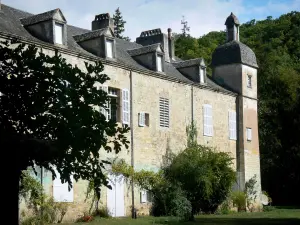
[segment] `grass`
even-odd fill
[[[175,218],[161,217],[157,218],[153,217],[141,217],[134,220],[130,218],[115,218],[109,219],[97,218],[93,221],[89,223],[77,223],[75,224],[104,225],[149,225],[153,224],[157,225],[161,225],[165,224],[170,225],[230,225],[300,225],[300,209],[276,209],[270,212],[248,213],[235,213],[227,215],[204,215],[196,216],[195,221],[191,222],[180,222]]]

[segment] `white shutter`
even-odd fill
[[[108,106],[108,102],[105,102],[107,103],[103,106],[105,107],[100,107],[100,111],[106,118],[107,121],[108,119],[108,112],[107,110]],[[98,89],[105,91],[108,95],[108,86],[106,85],[102,85],[98,87],[100,88]]]
[[[106,56],[110,58],[113,58],[113,41],[109,40],[106,40]]]
[[[63,25],[61,24],[55,23],[55,43],[59,44],[63,44]]]
[[[73,186],[69,192],[68,187],[68,183],[61,183],[60,176],[60,175],[57,171],[56,173],[56,177],[54,181],[53,182],[53,197],[56,203],[57,202],[73,202],[74,198],[73,197]],[[70,178],[73,183],[73,177],[71,174]]]
[[[246,128],[247,141],[251,141],[252,139],[252,129],[250,128]]]
[[[169,127],[169,99],[160,97],[159,102],[160,118],[160,126],[163,127]]]
[[[229,111],[228,115],[229,127],[229,139],[233,140],[237,140],[237,136],[236,121],[236,112],[232,111]]]
[[[204,83],[204,69],[200,69],[200,83]]]
[[[123,117],[122,115],[123,124],[128,124],[129,126],[130,122],[130,101],[129,90],[125,89],[123,89],[122,92],[122,113]]]
[[[142,190],[141,193],[141,203],[146,203],[147,201],[147,191],[146,190]]]
[[[144,127],[145,125],[145,113],[144,112],[140,112],[139,115],[139,126]]]
[[[213,125],[212,110],[212,106],[210,105],[203,105],[203,112],[204,116],[203,114],[204,120],[204,135],[207,136],[213,136]]]

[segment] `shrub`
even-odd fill
[[[111,216],[107,207],[103,206],[101,207],[97,210],[94,211],[92,215],[95,217],[98,216],[104,218],[110,218]]]
[[[256,174],[254,176],[245,183],[245,187],[246,203],[247,207],[250,212],[253,212],[255,208],[255,206],[254,204],[256,200],[257,196],[257,191],[255,187],[256,183],[257,183],[257,179]]]
[[[234,193],[233,191],[231,195],[232,201],[234,206],[238,208],[238,212],[246,211],[246,194],[244,192],[240,191],[234,191]]]
[[[151,210],[151,214],[154,216],[171,216],[178,217],[180,220],[185,221],[189,220],[191,218],[191,214],[192,210],[191,204],[187,199],[185,194],[180,188],[180,187],[170,184],[172,183],[164,182],[166,183],[162,183],[153,189],[153,201]]]
[[[276,207],[272,206],[263,206],[263,212],[267,212],[276,210]]]
[[[218,207],[228,196],[235,179],[235,173],[231,166],[232,160],[228,153],[218,152],[213,148],[201,145],[193,144],[175,157],[169,167],[164,168],[167,179],[174,183],[178,183],[187,194],[187,199],[192,203],[193,214],[199,213],[201,211],[205,213],[212,213],[216,211]]]

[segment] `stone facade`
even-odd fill
[[[67,62],[85,71],[85,62],[94,63],[95,60],[100,60],[105,64],[104,71],[111,79],[104,84],[116,90],[120,94],[123,89],[128,89],[130,98],[130,131],[127,135],[131,142],[128,149],[124,149],[117,155],[100,150],[102,158],[122,158],[129,164],[133,165],[136,171],[143,169],[158,171],[168,148],[174,153],[182,151],[186,145],[186,126],[195,120],[198,132],[198,143],[215,147],[218,151],[229,152],[233,159],[233,166],[236,170],[238,175],[238,188],[243,189],[245,182],[256,174],[258,179],[258,185],[257,189],[260,194],[260,168],[257,111],[257,67],[243,61],[233,61],[220,66],[220,60],[216,58],[212,60],[218,63],[213,68],[213,74],[212,78],[205,75],[205,82],[201,84],[189,79],[178,71],[173,65],[168,53],[168,61],[164,63],[162,72],[148,70],[135,62],[124,50],[143,47],[134,43],[126,43],[120,40],[115,40],[116,46],[114,46],[117,59],[108,60],[97,57],[81,49],[68,34],[68,40],[72,45],[60,47],[55,47]],[[73,221],[89,209],[90,203],[85,201],[87,181],[78,181],[73,184],[73,202],[69,203],[70,207],[65,219]],[[139,187],[135,187],[133,192],[131,185],[125,181],[124,190],[124,216],[130,216],[133,203],[138,210],[138,214],[143,215],[149,214],[150,202],[141,203]],[[169,99],[169,127],[160,127],[160,98]],[[204,135],[204,105],[209,105],[212,109],[212,136]],[[236,123],[237,139],[229,137],[229,112],[236,112]],[[40,43],[34,38],[32,42],[37,44],[45,54],[54,55],[54,48],[51,44]],[[49,195],[53,195],[53,182],[49,173],[44,179],[44,188]],[[101,190],[101,205],[106,207],[109,202],[108,189],[104,186]],[[142,111],[149,116],[147,126],[139,126],[139,115]],[[120,106],[117,113],[117,120],[121,126],[122,118],[122,106],[121,97],[118,95],[118,102]],[[166,43],[172,43],[167,47],[174,46],[169,36],[159,34],[163,39],[165,51],[167,52]],[[199,71],[200,65],[204,68],[203,62],[199,60],[199,64],[194,65],[199,69],[192,69],[189,71]],[[246,128],[251,128],[252,132],[251,140],[248,140]],[[227,48],[220,47],[219,51],[226,54]],[[9,38],[9,35],[0,32],[0,37]],[[82,34],[88,30],[78,30],[76,34]],[[251,75],[251,89],[247,86]],[[160,38],[156,39],[150,44],[155,44]],[[241,51],[237,48],[229,51]],[[198,75],[191,74],[190,78]],[[11,36],[18,35],[12,32]],[[147,31],[150,36],[152,31]],[[242,52],[234,52],[238,55]],[[25,13],[19,12],[20,16]]]

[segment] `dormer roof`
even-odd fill
[[[92,31],[90,31],[82,34],[76,35],[73,36],[73,37],[76,42],[80,42],[92,39],[99,37],[103,35],[114,37],[114,35],[113,31],[109,28],[103,28],[98,30]]]
[[[185,61],[174,62],[172,63],[175,68],[181,68],[195,66],[201,66],[206,67],[204,61],[204,59],[202,58],[195,58],[197,59],[183,60]]]
[[[152,52],[157,52],[155,51],[163,52],[163,50],[161,46],[161,44],[153,44],[151,45],[145,46],[133,49],[131,49],[127,50],[128,54],[131,56],[135,56],[144,54]]]
[[[233,24],[238,25],[240,25],[240,23],[237,17],[231,12],[231,13],[227,18],[225,22],[225,25],[228,26],[232,26]]]
[[[34,24],[45,21],[53,19],[62,22],[66,23],[67,22],[64,16],[59,8],[39,14],[34,15],[30,16],[20,19],[21,22],[23,26],[26,26]]]

